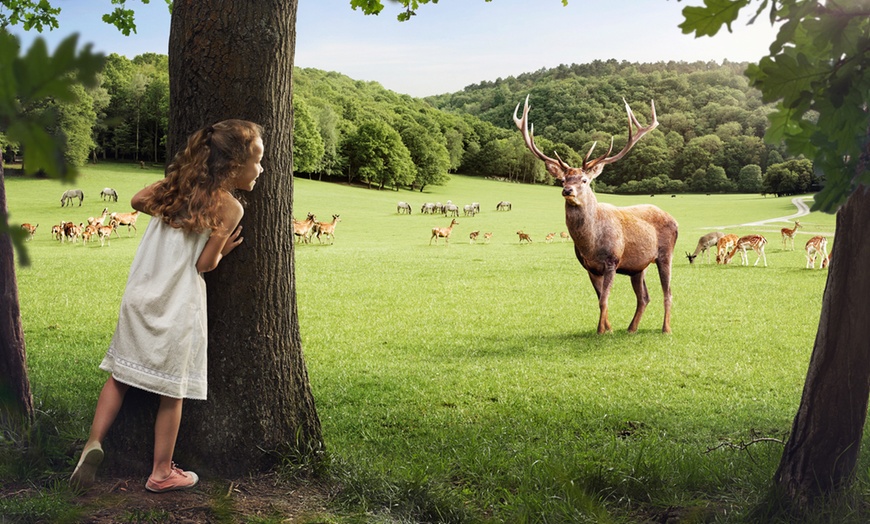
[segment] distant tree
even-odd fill
[[[762,139],[756,136],[736,135],[725,140],[722,158],[722,167],[724,167],[729,178],[733,180],[736,180],[741,168],[746,165],[751,164],[761,165],[762,162],[767,154],[767,149]]]
[[[711,165],[704,169],[697,169],[688,182],[689,190],[697,192],[729,192],[735,189],[736,185],[728,179],[724,170],[721,166]]]
[[[328,175],[335,175],[339,173],[344,164],[339,154],[341,135],[339,128],[339,122],[340,118],[331,105],[324,105],[312,108],[312,110],[321,138],[324,150],[319,173],[325,173]]]
[[[462,158],[464,151],[464,140],[462,135],[457,129],[448,129],[445,133],[445,138],[447,142],[447,147],[449,158],[448,170],[455,171],[461,164]]]
[[[352,176],[356,177],[370,186],[374,184],[382,189],[388,184],[397,187],[401,185],[410,185],[415,177],[416,171],[409,152],[397,131],[381,120],[368,120],[360,125],[355,134],[348,139],[347,144]]]
[[[403,143],[408,150],[411,159],[415,167],[416,173],[412,184],[422,192],[427,185],[443,185],[448,179],[447,173],[450,163],[450,159],[445,138],[437,129],[431,132],[426,128],[412,120],[404,120],[399,125],[399,132]]]
[[[315,173],[321,170],[325,149],[322,135],[304,99],[300,97],[294,97],[293,158],[293,167],[294,173]]]
[[[794,159],[769,166],[763,178],[763,184],[765,192],[788,195],[809,192],[815,181],[812,162],[806,159]]]
[[[64,103],[53,102],[52,105],[56,106],[58,126],[56,130],[62,137],[66,144],[64,151],[64,159],[67,164],[80,167],[86,164],[89,155],[96,145],[93,140],[92,129],[96,122],[96,113],[94,109],[94,102],[89,92],[80,84],[73,86],[75,101]]]
[[[762,191],[764,187],[762,177],[762,172],[761,167],[755,164],[751,164],[743,167],[739,173],[737,183],[737,191],[744,193],[758,193]]]
[[[706,135],[690,140],[684,147],[678,160],[679,172],[677,178],[682,179],[691,178],[697,170],[701,169],[705,171],[711,165],[721,165],[723,159],[724,149],[724,145],[721,139],[715,135]]]

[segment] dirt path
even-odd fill
[[[796,206],[797,210],[794,214],[757,221],[733,225],[727,225],[705,228],[713,230],[723,230],[756,226],[768,226],[775,223],[793,223],[796,219],[810,214],[810,208],[804,200],[812,197],[795,197],[790,201]],[[815,232],[803,231],[803,233],[808,233],[814,235],[818,235],[833,236],[834,232]],[[774,229],[778,231],[778,227]]]

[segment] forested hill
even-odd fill
[[[526,148],[511,116],[517,104],[530,94],[530,121],[535,124],[536,144],[545,152],[557,151],[566,162],[577,166],[594,141],[600,155],[613,137],[617,152],[627,140],[627,119],[622,101],[625,97],[642,123],[650,119],[650,100],[655,100],[660,126],[645,136],[623,160],[608,166],[596,181],[596,190],[637,193],[733,191],[791,193],[807,191],[816,181],[811,162],[803,159],[783,159],[781,147],[763,143],[769,110],[742,74],[746,64],[676,63],[639,64],[600,60],[589,64],[564,66],[465,87],[461,92],[420,99],[386,90],[379,83],[354,80],[339,73],[297,68],[294,73],[294,172],[299,176],[365,183],[378,187],[425,189],[430,184],[445,184],[450,172],[530,183],[552,183],[543,166]],[[40,110],[57,112],[59,126],[51,132],[65,135],[67,161],[75,165],[104,159],[165,164],[169,95],[167,56],[148,53],[132,58],[110,54],[99,87],[80,90],[78,102],[53,100]],[[17,144],[10,142],[0,130],[0,147],[9,162],[19,153]]]
[[[332,166],[354,178],[354,158],[365,164],[365,155],[354,155],[354,133],[359,123],[370,117],[397,129],[418,170],[429,164],[430,175],[414,177],[418,184],[443,183],[443,178],[432,175],[442,170],[432,164],[442,147],[448,148],[448,170],[474,175],[499,177],[526,182],[548,182],[543,165],[527,152],[511,118],[515,107],[529,95],[536,140],[543,151],[556,151],[574,166],[596,140],[601,154],[614,136],[617,151],[627,140],[627,119],[622,99],[628,101],[642,124],[650,118],[650,100],[655,100],[660,127],[642,140],[626,158],[608,167],[597,183],[598,190],[643,193],[692,191],[801,192],[818,183],[808,160],[783,159],[783,147],[762,142],[771,108],[762,102],[759,91],[751,88],[743,75],[747,63],[679,62],[640,64],[612,60],[562,66],[469,86],[459,92],[418,99],[388,91],[375,82],[356,81],[338,73],[310,69],[298,70],[295,77],[297,111],[313,113],[324,137],[323,110],[339,120],[339,146]],[[413,144],[412,136],[425,136],[429,159],[421,158],[420,144]],[[408,122],[414,123],[415,132],[408,133]],[[387,179],[385,184],[394,186],[395,180]]]

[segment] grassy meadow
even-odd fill
[[[594,291],[568,243],[557,236],[564,229],[564,205],[558,189],[452,176],[449,184],[421,192],[373,190],[296,178],[294,214],[315,213],[321,222],[340,214],[334,243],[295,246],[298,309],[306,360],[330,458],[330,473],[341,486],[336,502],[336,520],[387,522],[631,522],[663,519],[670,510],[686,521],[740,521],[762,503],[781,454],[781,445],[763,441],[740,451],[728,446],[761,437],[786,438],[798,404],[818,322],[827,271],[805,269],[804,243],[813,234],[826,234],[833,245],[834,216],[815,213],[802,217],[794,251],[782,250],[779,230],[790,221],[746,228],[737,225],[794,214],[791,199],[755,195],[599,196],[599,200],[619,205],[652,202],[672,214],[681,225],[673,269],[673,335],[661,335],[662,295],[654,265],[646,276],[652,299],[636,334],[625,333],[636,303],[628,277],[618,276],[609,302],[614,334],[596,336],[598,309]],[[59,198],[66,186],[54,181],[10,177],[6,179],[11,223],[40,223],[35,239],[28,244],[33,264],[17,271],[32,387],[41,410],[55,414],[68,440],[84,440],[104,373],[96,369],[112,335],[127,272],[146,221],[139,222],[140,235],[129,236],[125,230],[106,247],[62,244],[50,237],[50,226],[66,219],[81,222],[102,212],[99,190],[109,185],[122,196],[109,210],[128,211],[131,194],[163,173],[123,165],[87,167],[75,185],[87,194],[83,207],[61,208]],[[686,261],[702,234],[727,226],[726,232],[766,235],[768,267],[720,266]],[[474,217],[459,217],[449,243],[429,243],[431,227],[446,227],[451,219],[419,213],[423,202],[449,200],[460,205],[479,201],[482,212]],[[863,459],[858,476],[858,494],[868,486],[868,461]],[[411,203],[412,215],[396,214],[399,200]],[[517,229],[532,235],[533,244],[518,244]],[[499,200],[512,201],[513,211],[495,211]],[[467,238],[473,229],[482,232],[476,245]],[[557,239],[547,244],[543,237],[553,231]]]

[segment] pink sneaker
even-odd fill
[[[99,442],[94,442],[84,447],[80,459],[75,469],[70,478],[70,485],[76,488],[83,489],[89,488],[94,484],[96,471],[103,459],[104,453]]]
[[[182,490],[191,488],[197,484],[199,479],[198,475],[191,471],[184,472],[173,463],[170,475],[165,479],[158,481],[150,476],[145,486],[147,490],[155,493],[159,493],[176,490]]]

